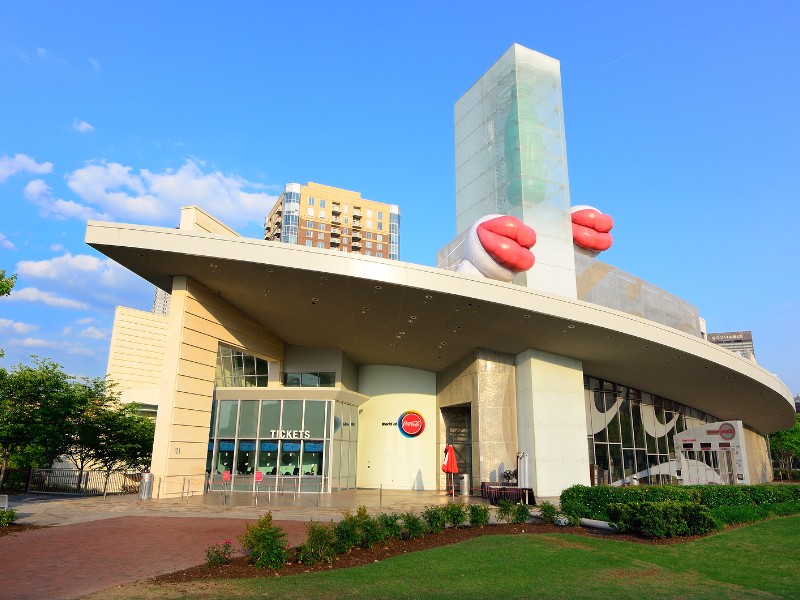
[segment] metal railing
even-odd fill
[[[74,469],[32,469],[28,493],[93,496],[104,496],[108,494],[119,494],[138,493],[141,472],[80,470]]]

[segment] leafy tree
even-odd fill
[[[33,366],[18,365],[9,371],[0,367],[0,488],[11,458],[20,466],[27,467],[50,464],[69,447],[73,429],[74,419],[79,400],[76,396],[70,379],[58,364],[50,360],[33,357]]]
[[[6,270],[0,270],[0,297],[7,296],[11,293],[12,288],[13,288],[16,281],[16,274],[9,277],[5,276]],[[4,357],[4,353],[2,349],[0,349],[0,358]],[[2,478],[0,478],[0,483],[2,482]]]
[[[800,415],[796,415],[795,425],[788,429],[770,434],[768,435],[772,456],[778,461],[781,468],[787,471],[791,469],[793,460],[800,458]]]
[[[0,270],[0,297],[9,295],[16,281],[16,275],[14,275],[7,277],[5,270]]]

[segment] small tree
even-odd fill
[[[32,366],[18,365],[9,371],[0,367],[0,488],[2,485],[11,457],[21,467],[48,466],[69,447],[78,399],[75,395],[69,378],[58,364],[48,359],[40,359],[34,356]]]
[[[791,470],[793,460],[800,458],[800,415],[796,415],[795,424],[791,428],[781,431],[769,434],[770,449],[774,459],[778,461],[780,468],[787,471]]]
[[[6,277],[6,270],[0,270],[0,297],[7,296],[9,295],[16,281],[16,274],[9,277]],[[4,351],[0,348],[0,359],[4,356]]]

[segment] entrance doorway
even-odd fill
[[[445,443],[453,446],[458,466],[459,474],[468,474],[472,479],[472,446],[471,423],[471,409],[470,405],[442,408],[441,411],[445,426]]]

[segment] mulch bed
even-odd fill
[[[43,528],[50,526],[35,525],[29,524],[15,524],[17,523],[4,527],[0,527],[0,537],[29,530]]]
[[[244,556],[235,557],[229,564],[212,567],[201,565],[152,578],[148,582],[163,583],[178,583],[211,579],[231,579],[265,577],[277,577],[355,567],[373,563],[402,554],[435,548],[486,535],[504,535],[566,533],[592,537],[600,537],[649,544],[669,544],[680,543],[696,538],[688,537],[672,539],[649,539],[599,530],[579,527],[565,527],[539,523],[529,523],[522,525],[499,524],[476,528],[448,528],[439,534],[428,534],[421,538],[412,540],[393,540],[367,548],[355,548],[345,555],[337,555],[331,565],[303,565],[294,559],[280,570],[258,569],[249,564]]]

